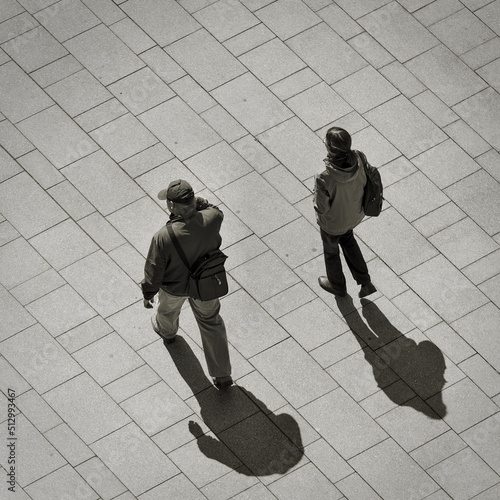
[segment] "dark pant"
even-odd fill
[[[341,235],[331,235],[320,229],[323,246],[327,277],[332,286],[338,290],[346,290],[346,281],[342,269],[340,257],[339,244],[342,249],[346,261],[353,277],[358,285],[364,285],[371,281],[367,266],[352,230],[350,230]]]

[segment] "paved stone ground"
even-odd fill
[[[1,498],[32,499],[337,499],[500,499],[500,122],[500,0],[218,0],[1,0],[0,19],[0,329],[2,404]],[[199,334],[190,310],[182,313],[180,339],[167,350],[151,329],[138,287],[150,238],[168,216],[155,194],[179,176],[191,182],[199,194],[220,205],[226,214],[223,235],[230,277],[230,294],[222,300],[237,385],[225,393],[216,392],[207,378]],[[363,222],[357,229],[378,293],[361,302],[349,276],[350,298],[338,301],[318,288],[317,277],[324,272],[321,245],[312,207],[313,175],[322,170],[324,131],[334,123],[352,131],[355,149],[363,150],[384,176],[387,202],[381,217]],[[13,436],[8,436],[8,395],[14,392],[17,411]],[[16,494],[7,491],[8,458],[15,458]]]

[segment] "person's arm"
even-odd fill
[[[157,235],[155,235],[152,240],[150,246],[146,260],[144,271],[144,278],[141,282],[141,286],[144,299],[144,307],[151,308],[153,299],[160,287],[164,279],[166,264],[164,251]]]
[[[320,176],[316,176],[315,181],[314,193],[313,197],[314,207],[315,211],[320,214],[325,214],[330,208],[330,195],[327,190],[324,181]]]

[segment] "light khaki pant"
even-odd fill
[[[227,336],[224,322],[219,313],[220,309],[220,299],[205,301],[172,295],[160,288],[159,293],[159,302],[156,319],[161,335],[166,338],[173,338],[179,329],[179,317],[183,303],[188,299],[194,315],[199,327],[205,356],[210,376],[215,377],[227,377],[231,375],[231,366],[229,356]]]

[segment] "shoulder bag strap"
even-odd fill
[[[167,229],[173,244],[185,266],[186,266],[189,271],[190,267],[187,259],[173,230],[172,225],[171,223],[167,223]]]

